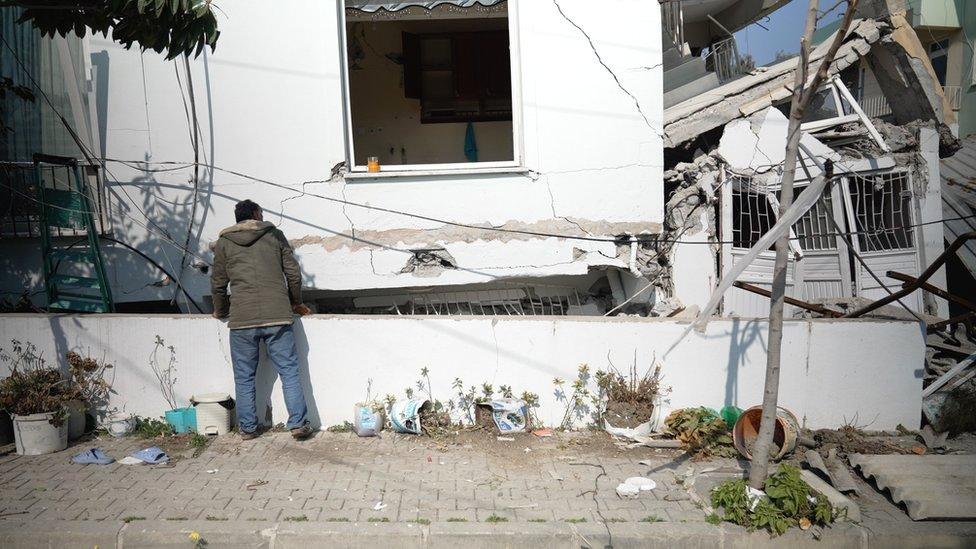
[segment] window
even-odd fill
[[[746,249],[753,247],[765,233],[772,229],[778,218],[779,192],[770,193],[754,188],[747,178],[737,178],[732,181],[732,232],[733,248]],[[836,244],[833,234],[835,230],[829,218],[833,215],[831,194],[828,187],[819,201],[799,219],[792,229],[791,247],[795,252],[836,250]],[[803,191],[803,187],[796,187],[794,197]],[[775,249],[771,244],[769,251]]]
[[[391,3],[346,0],[345,8],[347,102],[352,171],[367,172],[370,158],[376,157],[381,171],[415,170],[429,168],[515,166],[515,132],[513,110],[512,62],[507,1],[444,2],[429,10],[421,2]]]
[[[948,58],[949,40],[945,39],[933,43],[929,45],[929,57],[937,78],[942,86],[946,86],[947,64]]]
[[[870,252],[910,249],[914,247],[911,210],[911,190],[907,173],[897,172],[879,175],[862,177],[857,176],[850,179],[849,188],[855,228],[861,251]]]

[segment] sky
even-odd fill
[[[805,14],[809,0],[794,0],[758,22],[770,30],[768,31],[755,24],[745,28],[736,33],[737,44],[741,55],[751,54],[757,66],[765,65],[774,59],[778,50],[796,54],[799,50],[799,41],[805,25]],[[819,27],[828,24],[836,20],[842,13],[843,7],[839,7],[820,21]],[[828,9],[836,4],[836,0],[819,0],[821,10]]]

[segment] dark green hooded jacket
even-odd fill
[[[292,249],[283,233],[267,221],[246,220],[222,231],[214,247],[214,263],[211,276],[211,286],[215,315],[219,318],[229,317],[229,329],[238,329],[291,324],[293,320],[292,306],[301,303],[301,271]],[[228,296],[228,284],[232,293]]]

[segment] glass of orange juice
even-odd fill
[[[380,172],[380,166],[379,162],[378,157],[374,156],[369,156],[367,159],[367,168],[368,172],[373,173]]]

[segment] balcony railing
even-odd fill
[[[670,40],[672,45],[678,48],[682,48],[685,41],[684,36],[684,28],[683,13],[680,0],[661,0],[662,18],[662,24],[664,28],[666,37]]]
[[[885,116],[890,115],[892,112],[886,98],[882,95],[878,95],[862,98],[859,102],[860,105],[865,114],[870,118],[879,118]]]
[[[720,83],[725,83],[739,77],[743,74],[736,42],[733,36],[712,44],[708,49],[704,56],[707,69],[715,73],[718,77]]]

